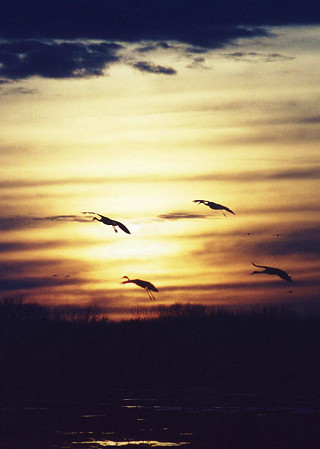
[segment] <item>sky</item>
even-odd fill
[[[104,308],[112,319],[130,318],[139,310],[177,303],[232,307],[277,304],[289,305],[302,312],[319,311],[320,291],[319,229],[320,209],[319,105],[320,5],[317,1],[181,0],[162,1],[130,0],[2,0],[0,7],[0,207],[0,298],[21,295],[27,301],[50,305],[96,305]],[[287,270],[294,282],[288,283],[276,276],[252,275],[253,263]],[[126,276],[150,281],[157,287],[156,302],[151,302],[144,290],[132,284],[121,285],[121,277]],[[86,211],[98,213],[125,224],[131,235],[98,222]],[[228,206],[236,215],[213,210],[203,204],[193,203],[198,198]]]

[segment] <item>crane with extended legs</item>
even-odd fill
[[[145,289],[149,297],[149,299],[154,300],[156,299],[152,293],[153,292],[158,292],[158,290],[151,282],[139,279],[129,279],[129,277],[127,276],[123,276],[122,279],[127,279],[126,281],[122,281],[122,284],[133,283],[140,287]]]
[[[193,200],[193,202],[199,204],[203,204],[214,210],[221,210],[224,216],[226,216],[223,211],[225,210],[226,211],[234,215],[236,214],[232,211],[232,210],[227,207],[217,203],[211,201],[203,200]]]
[[[112,226],[115,232],[117,233],[118,231],[116,228],[117,226],[123,231],[128,234],[131,234],[127,227],[122,223],[118,221],[111,219],[100,214],[93,212],[81,212],[84,214],[91,214],[96,215],[101,218],[94,217],[92,220],[92,221],[96,220],[103,223],[103,224]]]
[[[264,270],[262,271],[254,271],[251,273],[249,274],[263,274],[276,275],[280,277],[282,279],[288,282],[293,282],[291,276],[287,275],[289,274],[283,270],[277,268],[265,266],[261,266],[256,264],[252,262],[252,265],[259,268],[264,268]]]

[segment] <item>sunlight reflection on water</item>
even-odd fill
[[[122,441],[118,441],[106,440],[104,441],[89,441],[77,442],[74,444],[83,445],[90,445],[87,447],[111,447],[130,446],[153,447],[178,447],[191,444],[187,442],[177,442],[179,443],[171,442],[165,442],[153,440],[142,440]]]

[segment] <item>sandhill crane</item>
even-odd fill
[[[272,267],[264,266],[259,266],[252,262],[252,265],[256,266],[254,267],[264,268],[264,270],[262,271],[254,271],[250,274],[263,274],[276,275],[288,282],[293,282],[291,277],[284,271],[280,269]]]
[[[125,225],[120,222],[109,218],[94,212],[81,212],[84,214],[92,214],[97,215],[101,218],[94,217],[92,220],[92,221],[96,220],[101,222],[106,225],[111,225],[116,233],[119,231],[116,229],[116,225],[126,233],[128,234],[132,234],[130,232]]]
[[[192,201],[198,204],[203,204],[214,210],[221,210],[224,216],[226,216],[223,211],[224,210],[234,215],[236,214],[233,211],[227,207],[220,204],[205,200],[194,200]]]
[[[133,283],[140,287],[145,289],[147,291],[149,298],[149,299],[153,300],[157,300],[156,299],[152,293],[152,291],[157,292],[158,292],[157,288],[151,283],[150,282],[139,279],[129,279],[129,277],[127,276],[123,276],[122,279],[126,278],[127,279],[126,281],[122,281],[122,284]]]

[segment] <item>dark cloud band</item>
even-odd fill
[[[297,0],[262,0],[254,2],[247,0],[176,0],[151,2],[147,0],[42,0],[1,0],[0,5],[0,38],[7,39],[9,43],[1,43],[0,48],[0,75],[4,79],[22,79],[34,76],[49,78],[60,78],[101,76],[108,65],[117,61],[119,45],[109,42],[137,43],[141,44],[136,51],[145,52],[158,48],[167,49],[178,43],[186,44],[189,52],[194,53],[225,47],[242,38],[253,38],[270,35],[265,26],[301,24],[320,24],[320,3],[313,0],[304,0],[303,5]],[[145,72],[163,74],[175,74],[174,68],[158,66],[143,61],[133,64],[136,68]],[[88,44],[80,43],[92,39],[104,41],[104,43]],[[284,58],[280,55],[269,55],[268,60]]]
[[[302,5],[300,0],[261,0],[257,1],[241,0],[222,0],[218,1],[206,0],[160,0],[156,2],[147,0],[67,0],[2,0],[0,7],[0,34],[5,37],[14,38],[18,37],[29,38],[36,38],[40,37],[70,39],[77,38],[96,38],[127,41],[154,40],[176,40],[204,46],[211,46],[213,41],[224,40],[226,36],[225,27],[302,24],[314,24],[320,22],[320,4],[315,0],[305,0]],[[249,35],[250,31],[243,28],[243,36]]]
[[[21,40],[19,41],[0,43],[0,75],[5,79],[13,79],[15,80],[28,78],[34,76],[40,76],[46,78],[81,78],[93,76],[101,76],[108,65],[118,61],[117,52],[122,46],[114,43],[87,44],[83,43],[65,42],[61,43],[53,42],[45,42],[37,40]]]

